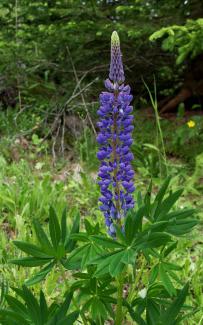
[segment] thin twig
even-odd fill
[[[96,137],[97,134],[93,123],[88,110],[86,104],[85,99],[83,93],[84,92],[81,92],[81,96],[84,107],[88,118],[93,131]],[[76,69],[75,68],[74,62],[73,62],[70,51],[68,46],[66,47],[70,58],[71,64],[72,65],[74,74],[77,84],[79,84],[78,88],[81,90],[79,82],[79,80]]]
[[[53,163],[53,166],[55,166],[56,158],[55,147],[58,136],[60,131],[61,125],[61,123],[59,123],[56,134],[54,138],[54,140],[52,146]]]
[[[62,130],[61,145],[62,156],[64,157],[64,143],[65,129],[65,111],[63,114],[63,121]]]

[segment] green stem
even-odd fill
[[[135,281],[131,288],[130,293],[129,291],[128,297],[127,299],[129,303],[133,300],[134,294],[135,293],[140,280],[142,276],[145,265],[145,259],[143,258],[142,262],[141,260],[141,265],[140,270],[136,276]]]
[[[122,303],[123,295],[124,276],[123,274],[122,274],[118,276],[118,288],[117,303],[116,312],[115,325],[122,325],[123,315]]]

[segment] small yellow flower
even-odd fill
[[[191,128],[195,127],[195,122],[192,120],[191,120],[187,122],[188,127]]]

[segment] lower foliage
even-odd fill
[[[75,216],[71,226],[65,209],[60,219],[53,208],[50,208],[48,230],[48,234],[36,218],[34,222],[34,226],[37,242],[33,243],[25,241],[14,241],[14,245],[27,255],[8,261],[20,268],[38,268],[32,277],[26,280],[23,288],[8,288],[4,285],[2,289],[0,309],[0,319],[2,324],[34,324],[38,325],[65,324],[108,324],[108,321],[112,321],[116,324],[163,325],[169,325],[184,324],[184,320],[199,310],[186,303],[186,299],[189,292],[189,284],[184,284],[181,274],[182,267],[172,262],[170,256],[175,254],[179,238],[190,232],[197,223],[193,209],[176,209],[175,205],[183,190],[167,191],[171,178],[167,178],[156,196],[152,199],[152,183],[148,189],[146,194],[143,198],[140,192],[137,196],[136,209],[130,211],[126,217],[123,231],[116,227],[116,239],[108,236],[98,223],[90,223],[88,219],[84,219],[84,227],[80,223],[79,214],[75,212]],[[52,271],[59,274],[58,285],[62,282],[65,292],[64,297],[52,302],[46,297],[41,289],[37,299],[34,285],[42,284]]]

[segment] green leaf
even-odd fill
[[[124,257],[125,253],[126,252],[123,251],[119,252],[113,255],[112,256],[111,260],[108,262],[110,262],[109,267],[109,271],[112,277],[114,277],[121,273],[123,270],[125,265],[124,264],[122,261],[123,257]]]
[[[73,293],[68,293],[67,292],[66,297],[63,303],[60,307],[57,313],[57,316],[60,318],[64,317],[66,314],[69,308],[73,295]]]
[[[197,220],[191,219],[187,219],[185,220],[174,220],[167,226],[166,231],[171,234],[175,236],[180,236],[185,234],[191,231],[192,228],[198,224]]]
[[[189,284],[188,283],[182,288],[184,289],[180,290],[178,294],[176,299],[174,301],[167,309],[162,315],[161,318],[162,323],[168,325],[173,325],[175,320],[179,313],[184,303],[188,293],[189,288]]]
[[[171,236],[168,234],[166,233],[154,232],[148,235],[149,236],[142,237],[135,241],[135,243],[133,246],[135,249],[140,250],[158,247],[166,245],[166,243],[170,241],[171,240]]]
[[[92,318],[95,320],[101,319],[105,319],[107,316],[107,312],[105,306],[102,302],[98,297],[96,297],[92,299],[91,306],[91,310]]]
[[[100,275],[107,274],[109,271],[109,266],[111,262],[112,261],[117,257],[114,257],[119,255],[116,255],[121,253],[120,257],[121,255],[122,257],[123,251],[124,250],[120,250],[112,253],[109,253],[105,255],[101,255],[101,256],[92,261],[92,264],[96,264],[97,265],[97,269],[95,273],[94,274],[95,277],[102,276]]]
[[[76,215],[74,219],[72,227],[70,231],[70,236],[71,238],[73,234],[77,234],[79,232],[80,224],[80,215],[78,210],[76,213]],[[70,252],[74,249],[76,244],[76,240],[69,238],[66,242],[65,247],[68,252]]]
[[[181,189],[171,194],[164,200],[162,204],[159,205],[156,211],[155,215],[155,219],[160,220],[166,215],[175,203],[179,198],[183,192],[183,189]]]
[[[169,213],[162,217],[162,220],[166,219],[166,218],[170,220],[171,219],[185,219],[189,217],[193,216],[194,212],[195,214],[195,209],[181,209],[183,210],[174,211]]]
[[[100,236],[94,235],[96,236],[91,236],[91,238],[97,245],[101,245],[101,247],[106,248],[122,248],[126,246],[118,242],[113,239],[109,238],[105,236]]]
[[[32,277],[28,280],[25,281],[25,284],[28,286],[30,286],[37,283],[42,281],[52,269],[54,267],[55,263],[55,261],[53,261],[44,268],[38,272]]]
[[[173,243],[167,247],[164,251],[164,252],[163,256],[166,257],[170,254],[170,252],[174,250],[177,246],[177,241]]]
[[[168,292],[170,295],[171,296],[172,296],[176,294],[176,290],[173,285],[163,265],[161,263],[159,266],[159,271],[160,279],[162,282],[165,288]]]
[[[5,309],[4,310],[0,310],[0,321],[3,317],[3,321],[6,321],[2,324],[7,325],[22,325],[20,324],[26,325],[30,325],[30,322],[28,321],[21,315],[17,312],[12,311]]]
[[[150,272],[149,281],[150,284],[153,284],[156,279],[158,275],[159,270],[159,266],[157,263],[151,270]]]
[[[9,263],[16,264],[14,265],[19,265],[27,267],[34,267],[41,266],[50,262],[51,258],[45,258],[29,257],[23,257],[25,258],[14,259],[9,261]]]
[[[136,251],[131,248],[128,247],[127,249],[123,251],[124,255],[123,253],[122,261],[123,263],[128,265],[129,264],[134,264],[136,255]]]
[[[61,221],[61,240],[64,245],[65,243],[65,242],[67,234],[67,220],[66,222],[67,216],[67,211],[66,207],[63,211]]]
[[[34,323],[35,324],[40,325],[41,323],[41,318],[40,307],[37,301],[37,300],[29,289],[25,286],[23,286],[24,299],[28,309],[29,313],[29,314],[31,318]]]
[[[131,243],[135,237],[136,233],[140,230],[141,230],[142,224],[142,220],[144,215],[144,211],[145,207],[141,207],[136,213],[133,213],[133,211],[129,211],[126,217],[125,222],[125,232],[126,240],[127,244],[131,244]]]
[[[56,250],[59,243],[61,236],[61,234],[59,222],[55,211],[52,206],[50,209],[49,218],[49,228],[52,244]]]
[[[40,290],[40,310],[42,317],[42,324],[45,324],[48,318],[48,308],[46,300],[44,294],[42,290]]]
[[[49,240],[46,234],[38,221],[39,220],[34,219],[33,223],[34,225],[36,235],[39,242],[44,251],[47,251],[49,255],[50,253],[53,254],[53,249]]]
[[[20,315],[24,317],[27,315],[27,309],[25,305],[21,302],[15,298],[9,295],[6,295],[6,300],[9,306],[12,310],[13,311],[17,312]]]
[[[77,311],[75,311],[71,313],[63,319],[57,322],[57,324],[58,325],[73,325],[78,318],[79,314],[79,312]],[[55,325],[56,323],[52,324]]]
[[[153,300],[149,298],[148,300],[147,298],[146,314],[147,324],[152,325],[158,325],[159,321],[160,312],[160,308],[158,304]]]
[[[51,258],[49,257],[51,256],[46,253],[40,248],[35,245],[26,242],[20,241],[13,241],[14,245],[24,252],[32,256],[40,258]],[[52,255],[51,257],[53,257]]]
[[[171,176],[170,176],[168,177],[167,178],[161,187],[157,195],[156,196],[155,201],[157,201],[159,205],[163,199],[165,195],[171,180]]]

